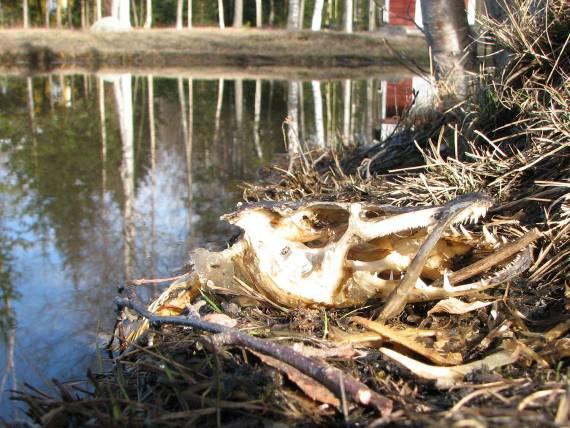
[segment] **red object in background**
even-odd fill
[[[414,22],[416,9],[416,0],[391,0],[389,4],[389,24],[394,25],[411,26],[415,26]]]

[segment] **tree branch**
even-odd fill
[[[380,412],[383,416],[387,416],[391,413],[393,404],[391,400],[373,391],[364,384],[341,370],[323,362],[317,362],[295,351],[291,347],[251,336],[236,329],[205,321],[199,318],[191,317],[158,316],[150,312],[143,306],[124,298],[117,298],[116,303],[119,309],[129,308],[148,319],[151,325],[157,327],[164,325],[173,325],[184,326],[216,334],[212,339],[214,345],[242,346],[273,357],[290,365],[314,379],[330,390],[341,400],[343,393],[352,401],[358,404],[371,407]]]

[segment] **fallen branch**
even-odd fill
[[[140,286],[149,285],[153,285],[165,283],[169,283],[177,280],[184,276],[184,273],[183,275],[179,275],[172,277],[165,278],[147,279],[143,278],[141,279],[137,279],[129,280],[128,283],[129,285]]]
[[[391,413],[393,404],[391,400],[373,391],[364,384],[341,370],[323,362],[317,362],[295,351],[291,347],[254,337],[233,328],[226,327],[216,323],[208,322],[196,317],[188,317],[158,316],[150,312],[143,306],[124,298],[117,298],[116,303],[120,310],[127,308],[131,309],[148,320],[151,326],[158,327],[165,325],[173,325],[184,326],[216,334],[211,339],[214,345],[240,346],[249,348],[253,350],[270,356],[290,365],[319,382],[331,391],[341,400],[344,393],[347,398],[356,403],[374,408],[380,412],[383,416],[387,416]]]

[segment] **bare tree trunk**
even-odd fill
[[[183,26],[183,15],[182,17],[183,11],[183,0],[177,0],[177,7],[176,24],[176,28],[177,30],[181,30]]]
[[[306,138],[305,116],[304,111],[305,113],[304,104],[304,94],[303,81],[298,82],[298,87],[299,109],[299,137],[300,141],[304,141]]]
[[[180,76],[178,79],[178,93],[180,108],[181,121],[183,129],[183,138],[185,142],[188,137],[188,126],[186,112],[186,102],[184,90],[184,81]]]
[[[123,249],[125,276],[127,279],[133,277],[134,271],[134,252],[135,236],[134,213],[135,191],[134,166],[134,141],[133,118],[133,110],[131,76],[130,74],[123,74],[118,77],[114,84],[115,99],[117,104],[117,111],[119,116],[119,120],[122,148],[122,153],[121,176],[123,187],[124,197],[123,220],[123,233],[124,245]]]
[[[28,29],[29,27],[29,15],[28,0],[23,0],[23,5],[22,9],[23,17],[23,27],[24,29]]]
[[[46,0],[45,13],[45,27],[48,28],[50,27],[50,11],[48,2]]]
[[[270,0],[270,8],[268,21],[270,27],[273,27],[275,22],[275,9],[274,0]]]
[[[262,89],[261,80],[257,78],[256,83],[255,90],[254,113],[254,142],[257,154],[260,159],[263,157],[262,147],[261,146],[259,130],[260,126],[261,104],[262,93]]]
[[[313,15],[312,19],[311,30],[314,31],[320,31],[321,29],[322,17],[322,13],[324,4],[324,0],[315,0]],[[375,0],[370,0],[373,1]]]
[[[61,28],[62,24],[62,4],[61,0],[57,0],[56,9],[56,26],[57,28]]]
[[[146,0],[146,16],[144,26],[145,29],[150,29],[152,25],[152,0]]]
[[[368,31],[374,31],[376,28],[376,10],[377,8],[375,0],[369,0],[368,22]]]
[[[102,194],[104,195],[106,191],[107,176],[106,175],[107,149],[106,117],[105,108],[104,82],[102,77],[98,77],[98,98],[100,121],[101,146],[102,180]]]
[[[130,0],[130,6],[133,11],[132,16],[133,14],[134,26],[137,27],[139,26],[139,16],[137,12],[137,6],[135,2],[135,0]]]
[[[295,31],[299,30],[299,0],[288,0],[288,8],[287,31]]]
[[[238,132],[242,132],[243,118],[243,79],[234,79],[234,93],[235,113]]]
[[[151,232],[150,241],[151,242],[150,249],[151,271],[152,278],[156,276],[156,244],[157,240],[156,233],[156,206],[155,202],[156,188],[156,131],[155,122],[154,99],[154,80],[153,75],[149,75],[147,80],[148,94],[148,107],[149,127],[150,149],[150,160],[151,164],[150,173],[151,198],[150,199],[150,228]]]
[[[96,16],[97,20],[100,20],[102,17],[102,7],[101,0],[96,0]]]
[[[301,29],[303,28],[304,20],[305,4],[305,0],[300,0],[299,13],[299,29]]]
[[[321,147],[325,147],[324,122],[323,116],[322,95],[320,83],[318,80],[313,80],[312,83],[313,98],[314,104],[315,124],[316,130],[316,142],[317,146]]]
[[[36,130],[35,121],[35,106],[33,92],[33,77],[27,77],[27,95],[28,107],[30,119],[30,127],[33,135],[35,135],[35,128]]]
[[[234,0],[234,12],[233,23],[233,27],[237,28],[241,28],[243,25],[243,0]]]
[[[225,26],[224,9],[223,0],[218,0],[218,10],[219,28],[224,30]]]
[[[345,33],[352,33],[353,29],[353,0],[345,0],[344,21],[344,25],[343,25]]]
[[[369,139],[368,143],[372,143],[373,139],[374,121],[373,117],[374,115],[374,90],[373,92],[374,87],[374,83],[373,79],[367,79],[366,88],[366,134]]]
[[[298,133],[299,125],[299,81],[289,81],[288,88],[287,105],[288,111],[287,126],[288,124],[287,133],[288,151],[290,158],[289,171],[292,167],[294,159],[300,152],[299,131]]]
[[[423,22],[427,40],[431,53],[437,79],[446,81],[459,97],[464,96],[467,90],[466,71],[475,65],[474,49],[468,49],[471,42],[465,7],[463,0],[421,0],[421,7]]]
[[[342,81],[343,91],[343,136],[345,145],[350,143],[351,135],[350,136],[351,114],[351,95],[352,83],[350,79],[346,79]]]
[[[217,142],[219,136],[220,126],[221,115],[223,103],[224,83],[224,79],[220,78],[218,85],[218,92],[216,108],[215,119],[214,142]]]
[[[257,28],[261,28],[262,26],[262,1],[260,0],[256,0],[256,26]]]
[[[80,4],[81,24],[81,28],[84,29],[87,27],[86,16],[86,9],[85,0],[81,0]]]
[[[193,196],[192,189],[193,185],[192,166],[193,138],[193,79],[189,78],[188,81],[189,88],[188,89],[188,134],[185,142],[186,154],[187,189],[188,193],[187,197],[188,199],[188,224],[189,230],[192,230],[192,208]],[[191,244],[190,239],[187,243]]]
[[[192,0],[187,0],[187,27],[188,29],[192,28],[192,21],[193,17],[192,14]]]

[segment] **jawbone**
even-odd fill
[[[473,222],[484,215],[493,202],[485,194],[468,194],[441,206],[420,209],[379,206],[362,203],[343,203],[325,202],[288,204],[270,203],[250,204],[222,218],[244,230],[241,239],[234,246],[218,255],[216,265],[220,265],[219,259],[226,259],[233,267],[233,274],[278,303],[292,307],[303,305],[347,306],[363,303],[372,298],[385,298],[406,281],[412,283],[412,289],[407,292],[406,301],[432,300],[462,293],[450,293],[441,287],[428,287],[424,281],[441,278],[451,267],[453,258],[468,253],[474,246],[443,235],[443,231],[452,225],[469,221]],[[205,278],[212,275],[203,272],[207,264],[202,257],[195,257],[195,268]],[[228,286],[227,274],[226,279],[215,281],[216,286]],[[464,292],[473,292],[473,287]]]

